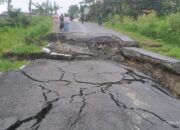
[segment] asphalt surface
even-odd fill
[[[126,35],[122,34],[123,33],[116,32],[110,29],[108,29],[103,26],[99,26],[99,25],[94,23],[86,22],[83,24],[82,24],[78,22],[72,22],[70,25],[70,33],[82,33],[87,35],[88,36],[114,36],[119,38],[123,40],[124,41],[128,41],[130,42],[135,40],[133,40]]]
[[[70,61],[40,59],[33,61],[23,69],[4,74],[0,79],[0,130],[180,130],[180,101],[175,98],[152,78],[134,69],[114,62],[108,61],[87,60],[81,61]]]

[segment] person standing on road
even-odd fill
[[[57,12],[56,11],[52,17],[53,18],[54,30],[56,33],[58,30],[59,20],[59,16]]]
[[[103,18],[101,12],[98,18],[98,21],[99,25],[102,25],[102,20]]]
[[[64,16],[64,30],[65,32],[69,32],[69,28],[70,18],[68,14],[66,13]]]
[[[64,27],[64,15],[62,13],[59,19],[60,19],[60,29],[61,31]]]
[[[80,20],[81,18],[81,22],[83,25],[84,21],[84,14],[82,14]]]

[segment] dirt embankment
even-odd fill
[[[173,73],[167,70],[166,69],[159,66],[156,66],[146,62],[141,62],[136,60],[130,59],[126,59],[125,62],[128,66],[132,67],[141,71],[142,72],[143,72],[148,75],[149,75],[158,81],[162,84],[162,86],[166,87],[173,95],[179,99],[180,99],[180,75]]]

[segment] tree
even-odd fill
[[[47,7],[46,2],[41,3],[43,4],[35,3],[32,4],[37,8],[37,9],[39,13],[39,15],[45,16],[43,15],[48,15],[48,14],[47,10],[46,5]]]
[[[51,15],[55,12],[57,12],[60,8],[60,7],[55,1],[53,4],[51,3],[47,0],[47,1],[42,3],[42,4],[37,3],[33,3],[33,4],[37,9],[39,13],[39,15]]]
[[[12,7],[11,4],[12,0],[8,0],[7,3],[8,1],[7,5],[8,4],[7,8],[8,12],[9,13]]]
[[[77,17],[78,14],[80,10],[78,6],[79,5],[71,5],[69,8],[68,12],[71,17]]]
[[[95,2],[95,0],[84,0],[85,3],[89,5],[89,6]]]
[[[32,7],[31,9],[32,4],[32,0],[29,0],[29,16],[31,16],[32,12]]]
[[[8,1],[6,0],[0,0],[0,4],[2,4]]]
[[[0,0],[0,4],[7,3],[7,9],[8,13],[9,13],[12,7],[11,4],[12,0]]]
[[[55,2],[53,4],[51,3],[48,4],[48,8],[50,16],[51,15],[53,15],[53,13],[58,11],[61,7]]]
[[[56,13],[60,8],[60,7],[55,1],[53,7],[53,8]]]

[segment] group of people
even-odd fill
[[[63,14],[62,14],[59,16],[56,11],[54,15],[55,16],[53,16],[55,24],[57,25],[57,24],[61,25],[59,27],[60,31],[64,30],[64,32],[69,32],[69,25],[71,20],[72,20],[67,13]],[[100,15],[98,17],[98,24],[101,25],[102,25],[103,18],[101,12]],[[81,22],[84,23],[84,15],[82,15],[81,18]],[[57,30],[57,27],[56,28]]]
[[[70,19],[69,15],[67,13],[63,14],[60,15],[60,17],[57,13],[56,11],[54,15],[53,14],[54,24],[56,25],[55,28],[56,32],[58,27],[57,26],[57,25],[61,25],[59,27],[60,31],[64,30],[64,32],[69,32],[69,25],[71,20]]]
[[[70,18],[68,14],[66,13],[63,15],[62,13],[59,18],[60,22],[60,30],[64,30],[65,32],[69,32],[69,28]]]

